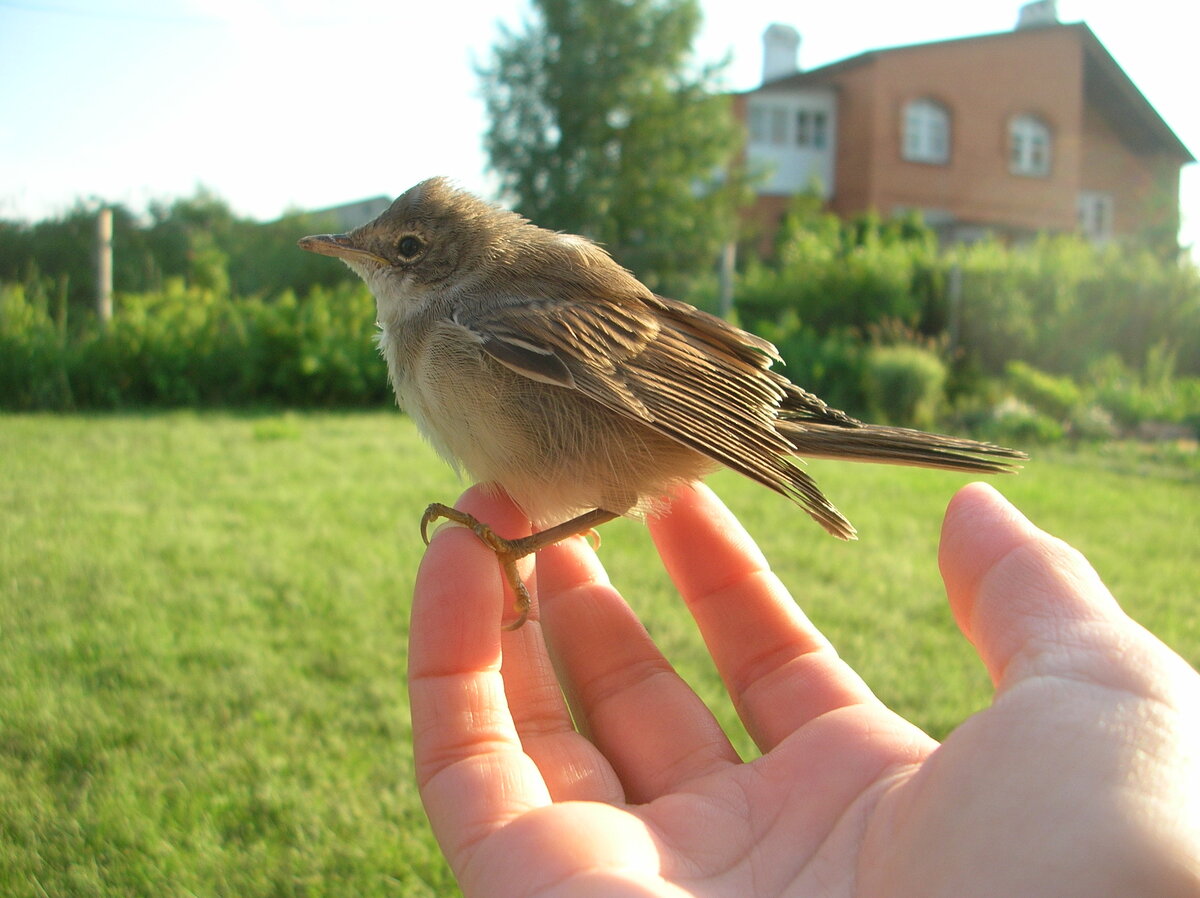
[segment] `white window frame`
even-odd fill
[[[775,104],[752,104],[748,110],[750,138],[753,143],[762,146],[773,146],[780,147],[788,145],[793,139],[789,128],[790,118],[787,110]]]
[[[1051,131],[1047,124],[1035,115],[1023,114],[1011,118],[1009,126],[1009,164],[1011,173],[1029,177],[1048,177],[1051,173],[1052,167],[1053,149]]]
[[[772,107],[770,110],[769,143],[774,146],[785,146],[789,141],[787,110],[779,107]]]
[[[764,145],[768,143],[768,139],[770,116],[770,111],[768,107],[751,103],[748,108],[748,127],[751,143]]]
[[[796,133],[795,144],[800,147],[822,150],[828,146],[828,132],[829,128],[828,115],[824,110],[802,107],[796,111],[795,119]]]
[[[949,110],[942,104],[929,98],[922,98],[908,102],[903,111],[901,154],[904,161],[944,165],[950,163],[951,151],[951,124]]]
[[[1106,244],[1114,238],[1115,210],[1115,200],[1111,193],[1100,191],[1081,191],[1077,199],[1077,208],[1079,229],[1086,238],[1097,244]]]

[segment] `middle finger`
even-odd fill
[[[578,725],[609,761],[624,787],[627,800],[636,803],[650,801],[693,779],[741,761],[709,709],[669,665],[631,609],[611,585],[594,552],[583,539],[573,539],[542,551],[537,559],[542,628]]]

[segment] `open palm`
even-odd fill
[[[535,575],[540,617],[514,633],[501,633],[498,620],[508,602],[495,558],[467,530],[446,527],[435,537],[419,574],[411,631],[410,678],[418,782],[435,833],[466,895],[1093,895],[1142,893],[1148,882],[1190,891],[1200,885],[1200,830],[1194,800],[1180,806],[1178,788],[1200,799],[1200,744],[1179,740],[1181,731],[1196,739],[1198,679],[1185,663],[1125,617],[1080,555],[1034,528],[989,488],[975,484],[955,498],[943,531],[941,561],[954,615],[998,684],[994,705],[965,722],[942,746],[883,706],[800,612],[737,522],[703,486],[684,490],[650,527],[665,564],[699,626],[736,708],[763,756],[744,764],[704,704],[675,673],[607,579],[593,551],[578,538],[538,553]],[[459,505],[508,536],[529,527],[510,502],[473,488]]]

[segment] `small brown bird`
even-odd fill
[[[619,516],[645,516],[659,506],[675,484],[697,480],[724,465],[795,501],[833,536],[851,540],[856,531],[792,457],[822,457],[991,473],[1010,470],[1023,453],[987,443],[859,422],[770,369],[780,358],[774,345],[688,304],[656,295],[587,238],[550,231],[458,189],[441,177],[412,186],[376,219],[345,234],[309,236],[298,241],[302,249],[340,258],[366,282],[376,298],[381,347],[397,399],[439,453],[458,470],[504,488],[541,531],[523,539],[503,540],[484,524],[443,504],[430,505],[420,523],[423,536],[430,521],[443,516],[469,526],[495,550],[517,595],[516,629],[526,620],[531,600],[514,566],[517,559]]]

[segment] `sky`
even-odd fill
[[[526,0],[0,0],[0,218],[35,220],[64,213],[78,200],[122,203],[139,213],[150,203],[192,195],[201,185],[227,201],[237,214],[267,221],[294,209],[317,209],[379,195],[393,196],[425,177],[440,173],[481,194],[495,195],[481,143],[486,122],[476,65],[486,62],[502,27],[520,31],[529,14]],[[1016,21],[1020,0],[918,0],[816,4],[789,0],[701,0],[705,22],[695,50],[703,62],[730,57],[724,80],[729,89],[748,90],[761,80],[761,34],[772,21],[790,24],[802,34],[800,65],[809,69],[871,49],[1010,30]],[[1058,0],[1060,21],[1085,21],[1188,148],[1200,155],[1200,103],[1195,98],[1200,7],[1194,0]],[[1181,192],[1184,245],[1200,246],[1200,164],[1184,169]]]

